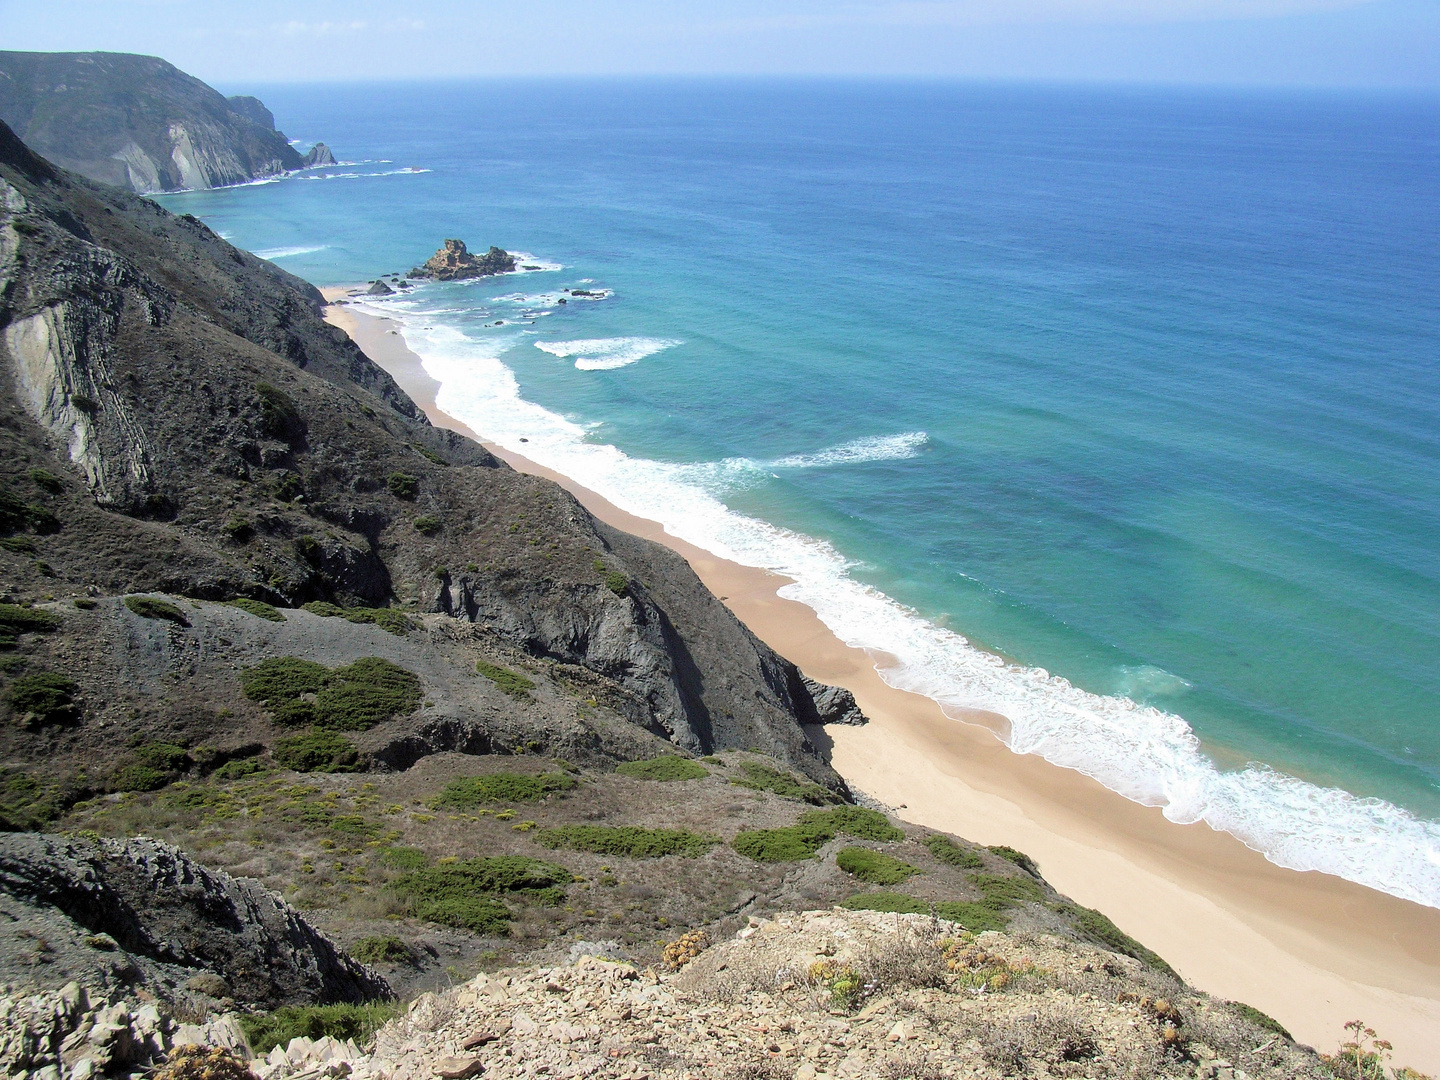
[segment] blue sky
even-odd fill
[[[249,0],[245,3],[180,0],[0,0],[0,49],[141,51],[162,56],[198,77],[230,87],[247,83],[482,76],[683,74],[907,76],[1330,86],[1440,88],[1440,0],[711,0],[705,3],[655,0],[410,0]]]

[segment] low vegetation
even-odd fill
[[[341,617],[353,623],[366,624],[373,624],[397,636],[405,636],[410,631],[416,628],[416,623],[402,612],[391,608],[370,608],[362,607],[346,608],[324,601],[313,601],[303,605],[303,610],[322,617]]]
[[[543,830],[536,834],[536,841],[549,849],[562,848],[605,855],[632,858],[658,858],[673,855],[694,858],[704,854],[721,841],[717,838],[678,829],[655,829],[632,826],[569,825]]]
[[[9,647],[14,646],[22,634],[36,632],[52,632],[61,626],[60,617],[51,612],[7,603],[0,603],[0,647]]]
[[[881,842],[897,842],[904,839],[903,831],[889,824],[884,815],[876,811],[848,805],[822,811],[806,811],[793,826],[771,829],[741,831],[732,843],[735,850],[741,854],[761,862],[793,861],[812,857],[822,847],[837,835],[843,833],[857,838]]]
[[[656,758],[640,761],[622,763],[616,767],[616,772],[621,775],[633,778],[662,782],[685,781],[704,778],[709,775],[709,771],[694,761],[671,754],[667,754]]]
[[[416,531],[426,536],[433,536],[439,533],[443,525],[442,519],[435,515],[422,515],[415,518],[412,523]]]
[[[981,869],[984,865],[983,859],[973,851],[960,847],[948,836],[941,834],[933,834],[925,839],[925,845],[933,857],[947,865],[965,869]]]
[[[556,864],[519,856],[476,857],[444,865],[423,867],[404,874],[393,884],[396,892],[405,897],[414,916],[423,920],[483,934],[499,935],[508,930],[512,912],[497,895],[524,896],[545,904],[559,904],[563,898],[562,886],[573,880],[570,870]]]
[[[1171,975],[1176,975],[1168,963],[1157,954],[1121,930],[1106,916],[1097,910],[1067,903],[1059,903],[1052,906],[1053,910],[1074,920],[1075,927],[1087,940],[1118,953],[1130,956],[1155,969]]]
[[[837,853],[837,867],[862,881],[878,885],[895,885],[921,872],[918,868],[883,853],[860,847],[848,847]]]
[[[73,680],[54,671],[42,670],[16,677],[5,694],[11,708],[20,719],[36,726],[71,722],[79,717],[80,711],[76,701],[78,684]]]
[[[297,772],[319,772],[330,773],[356,771],[359,753],[353,743],[333,731],[316,729],[308,732],[279,739],[272,748],[272,756],[278,765]]]
[[[423,696],[418,676],[382,658],[367,657],[333,670],[314,662],[292,657],[270,658],[241,672],[241,687],[246,696],[265,705],[277,722],[287,726],[309,726],[345,731],[362,731],[398,716],[407,715],[419,707]]]
[[[276,608],[264,602],[246,598],[238,598],[228,601],[228,606],[233,606],[250,614],[263,619],[274,622],[285,622],[285,616]]]
[[[839,796],[816,784],[796,778],[793,774],[759,762],[746,760],[739,764],[740,775],[731,777],[730,783],[754,790],[770,792],[781,797],[797,799],[817,805],[842,802]]]
[[[498,772],[482,776],[460,777],[451,780],[431,805],[437,809],[469,810],[486,803],[507,803],[535,801],[551,793],[573,789],[577,782],[565,773],[521,774],[506,772]]]
[[[987,848],[991,853],[1016,865],[1026,872],[1036,877],[1040,876],[1038,866],[1033,859],[1026,854],[1008,846],[1002,845],[994,845]]]
[[[278,1046],[285,1047],[293,1039],[299,1037],[317,1039],[327,1036],[343,1041],[351,1039],[362,1044],[384,1023],[399,1013],[400,1005],[384,1002],[376,1002],[361,1005],[341,1004],[296,1007],[286,1006],[265,1015],[240,1015],[240,1023],[253,1050],[261,1055]]]
[[[411,959],[410,949],[398,937],[386,936],[369,936],[359,939],[349,950],[350,955],[361,962],[367,964],[387,963],[392,964],[405,962]]]
[[[387,477],[386,484],[388,492],[397,498],[408,500],[413,500],[418,493],[418,478],[412,475],[401,472],[393,472]]]
[[[167,601],[145,596],[127,596],[124,601],[126,607],[135,614],[148,619],[170,621],[184,627],[190,627],[188,619],[179,607]]]
[[[495,684],[501,691],[514,698],[527,699],[535,688],[535,683],[525,676],[506,668],[480,660],[476,662],[477,673]]]

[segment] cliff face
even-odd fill
[[[689,751],[758,746],[836,789],[841,783],[812,750],[800,724],[819,719],[813,697],[796,670],[753,637],[677,558],[657,546],[605,529],[559,487],[512,472],[475,443],[431,427],[394,382],[319,314],[321,301],[313,287],[226,243],[195,219],[174,216],[144,199],[77,179],[37,158],[0,124],[0,501],[43,501],[55,526],[40,536],[13,515],[0,551],[0,579],[11,599],[154,591],[212,600],[248,597],[289,609],[309,601],[404,607],[475,623],[528,654],[586,668],[602,679],[626,720]],[[0,731],[0,754],[42,770],[80,764],[93,741],[84,724],[66,731]],[[98,654],[88,716],[131,725],[115,649]],[[215,671],[226,676],[206,697],[239,697],[231,663],[214,656],[189,666],[187,678],[145,701],[145,710],[171,699],[179,709]],[[247,721],[238,715],[215,731],[241,741]],[[76,626],[82,652],[94,642]]]
[[[40,155],[82,175],[143,193],[234,184],[302,167],[302,158],[274,126],[270,112],[253,96],[227,99],[204,83],[156,57],[111,53],[46,53],[0,52],[0,118]]]

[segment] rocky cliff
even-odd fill
[[[301,168],[303,159],[274,127],[273,116],[257,98],[241,96],[229,99],[159,58],[117,53],[48,53],[0,52],[0,116],[31,148],[57,164],[91,178],[141,192],[224,186]]]
[[[421,266],[412,269],[409,276],[448,281],[495,275],[515,271],[516,259],[503,249],[492,245],[484,255],[477,256],[469,252],[464,241],[457,239],[446,239],[440,249]]]

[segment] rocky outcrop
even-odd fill
[[[365,295],[380,296],[393,295],[394,291],[382,280],[377,280],[365,291]]]
[[[318,142],[303,156],[302,165],[307,168],[316,166],[337,164],[330,148],[324,142]]]
[[[477,257],[468,251],[465,243],[458,239],[446,239],[442,247],[422,266],[412,270],[409,276],[447,281],[495,275],[515,271],[517,261],[508,252],[492,245],[486,254]]]
[[[827,686],[807,677],[802,677],[804,688],[813,700],[816,712],[815,722],[823,724],[840,724],[856,726],[866,724],[868,720],[859,707],[851,691],[842,687]]]
[[[0,117],[34,150],[57,164],[91,178],[142,192],[215,187],[240,183],[302,167],[301,157],[275,128],[272,115],[257,98],[242,96],[229,99],[159,58],[116,53],[52,53],[0,52]]]
[[[143,837],[126,840],[91,840],[34,834],[0,833],[0,933],[5,982],[57,986],[76,978],[87,986],[117,987],[139,984],[166,1001],[195,994],[273,1008],[282,1004],[357,1002],[390,995],[385,981],[341,952],[290,906],[255,883],[203,867],[173,846]]]

